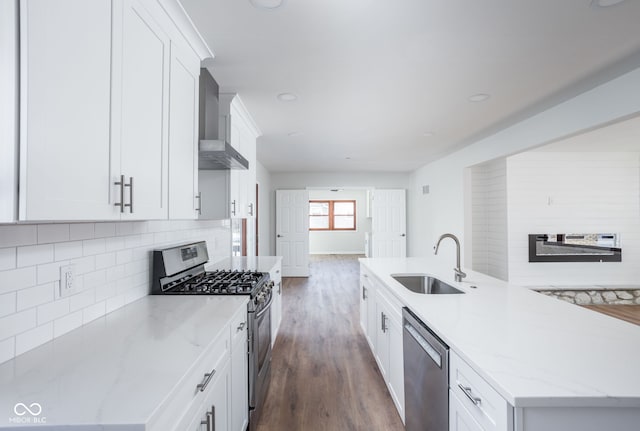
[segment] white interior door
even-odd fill
[[[282,257],[282,276],[309,277],[309,196],[307,190],[276,190],[276,254]]]
[[[406,257],[406,198],[404,189],[394,190],[381,190],[375,189],[372,204],[372,224],[371,247],[372,257],[376,258],[381,257]]]

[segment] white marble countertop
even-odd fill
[[[475,369],[514,407],[563,406],[581,406],[640,407],[640,371],[636,368],[640,354],[640,327],[572,304],[465,269],[468,275],[461,284],[453,280],[452,262],[437,256],[429,258],[383,259],[359,259],[405,305],[413,311],[455,351]],[[429,273],[465,291],[465,295],[427,295],[411,292],[389,275],[399,273]]]
[[[216,262],[210,263],[205,266],[205,269],[209,271],[219,269],[244,270],[253,270],[261,272],[268,272],[277,264],[282,260],[282,256],[259,256],[255,257],[233,257],[224,259]]]
[[[9,420],[17,416],[13,410],[17,403],[40,404],[42,411],[39,417],[46,417],[46,425],[55,429],[68,429],[64,425],[78,425],[74,430],[144,430],[146,424],[154,418],[182,379],[241,307],[246,307],[247,297],[217,296],[147,296],[0,365],[0,428],[13,427],[24,429]]]

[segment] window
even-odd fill
[[[309,230],[356,230],[356,200],[314,200],[309,202]]]

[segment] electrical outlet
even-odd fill
[[[75,278],[74,271],[75,273],[75,265],[60,266],[60,297],[65,297],[76,293]]]

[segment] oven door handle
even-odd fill
[[[256,319],[260,318],[262,315],[269,311],[271,303],[272,303],[273,299],[273,295],[270,295],[269,301],[267,303],[261,311],[256,314]]]

